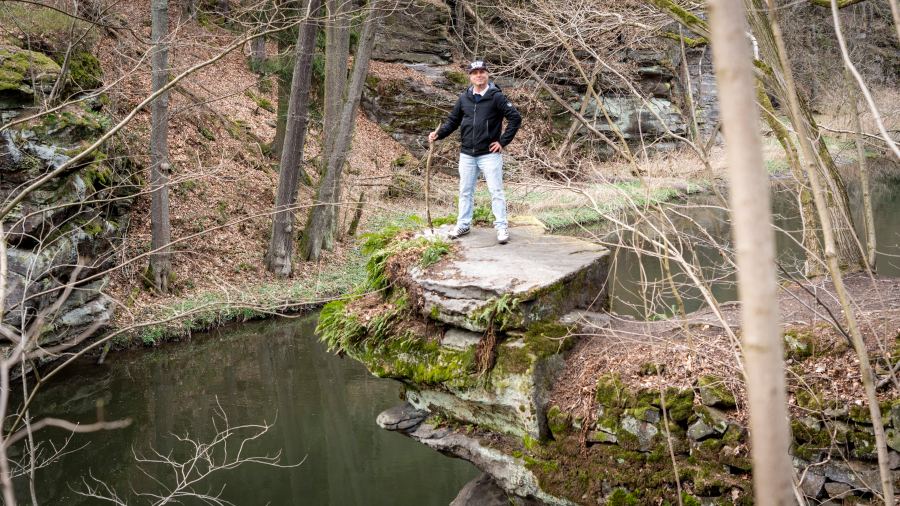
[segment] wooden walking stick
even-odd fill
[[[429,147],[426,160],[425,189],[426,216],[432,236],[434,233],[433,225],[430,210],[430,181],[431,163],[434,147],[434,142],[429,139]]]

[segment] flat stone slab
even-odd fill
[[[556,318],[576,308],[599,309],[606,306],[606,279],[608,268],[609,249],[574,237],[548,235],[541,226],[528,225],[510,228],[510,241],[504,245],[498,244],[494,230],[490,228],[473,228],[471,233],[456,240],[459,250],[454,258],[428,270],[412,269],[410,273],[413,281],[421,287],[424,304],[423,314],[437,320],[478,332],[486,330],[484,323],[476,321],[475,315],[492,300],[506,295],[509,299],[519,298],[521,318],[513,327],[524,328],[531,322],[549,318]],[[435,232],[445,234],[449,227],[443,227]]]
[[[450,328],[445,333],[441,341],[441,346],[447,348],[463,351],[471,347],[477,346],[484,334],[456,328]]]

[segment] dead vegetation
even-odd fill
[[[737,401],[736,419],[746,421],[746,399],[741,370],[736,360],[739,351],[723,333],[721,322],[708,309],[691,314],[686,321],[677,317],[660,321],[640,321],[623,317],[613,317],[610,326],[581,337],[567,359],[567,366],[552,395],[552,401],[564,411],[587,416],[592,413],[597,377],[615,373],[626,386],[637,389],[696,388],[696,379],[705,375],[721,377]],[[865,405],[865,395],[860,378],[858,359],[842,330],[844,324],[836,298],[829,282],[819,281],[807,284],[805,289],[795,286],[783,286],[779,302],[782,313],[791,412],[800,417],[835,405],[846,407]],[[880,401],[895,400],[900,389],[888,372],[888,367],[896,367],[900,342],[900,280],[887,278],[874,281],[862,274],[846,278],[846,284],[858,308],[857,317],[862,322],[867,346],[874,361],[881,387],[878,392]],[[728,324],[736,327],[740,324],[738,304],[726,303],[720,306]],[[838,325],[832,320],[829,311],[840,319]]]

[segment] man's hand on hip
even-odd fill
[[[491,143],[489,147],[489,151],[492,153],[498,153],[502,152],[503,147],[502,146],[499,142],[496,141]]]

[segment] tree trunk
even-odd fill
[[[348,228],[347,233],[348,237],[355,237],[357,232],[358,226],[361,220],[366,198],[365,191],[361,191],[354,213],[353,218]]]
[[[257,73],[263,73],[266,56],[266,43],[265,36],[260,36],[252,39],[251,42],[251,56],[250,56],[251,70]]]
[[[855,234],[846,186],[825,143],[806,99],[798,94],[796,98],[799,110],[796,120],[803,124],[798,124],[792,120],[795,133],[804,131],[811,135],[815,150],[813,158],[803,162],[814,165],[823,182],[835,238],[839,262],[845,269],[854,270],[859,268],[863,263],[862,253]],[[762,61],[762,79],[767,88],[776,96],[781,104],[791,103],[790,91],[785,84],[785,70],[781,62],[781,55],[773,35],[771,21],[767,13],[765,0],[744,0],[750,24],[758,45],[759,57]]]
[[[326,27],[326,43],[325,88],[324,103],[322,164],[324,169],[330,156],[342,110],[347,83],[347,64],[349,55],[350,37],[350,19],[347,15],[349,4],[346,0],[327,0],[327,5],[329,17]]]
[[[284,64],[284,54],[289,50],[289,44],[283,38],[279,37],[278,42],[278,48],[279,58],[277,68],[275,74],[277,82],[277,95],[276,128],[275,135],[272,144],[271,153],[276,157],[280,157],[284,146],[284,141],[287,123],[287,118],[292,85],[291,80],[291,75],[287,73]]]
[[[331,213],[330,208],[337,203],[341,175],[351,144],[357,111],[367,72],[376,34],[380,20],[379,0],[370,0],[367,16],[354,60],[354,66],[346,100],[343,105],[340,120],[328,160],[326,172],[318,189],[316,203],[310,214],[301,243],[301,256],[308,260],[317,260],[320,256],[324,238],[331,229],[335,215]]]
[[[344,0],[327,0],[330,16],[326,31],[325,99],[324,104],[323,133],[324,138],[320,169],[320,175],[327,171],[327,161],[330,157],[338,127],[347,84],[347,63],[349,55],[350,37],[350,19],[347,15],[349,3]],[[331,225],[323,237],[323,247],[327,250],[333,249],[339,208],[335,203],[329,208],[327,220]],[[340,188],[335,196],[335,202],[340,199]]]
[[[869,181],[869,176],[862,133],[858,103],[859,99],[859,92],[849,73],[845,72],[846,85],[851,104],[850,110],[853,128],[857,134],[853,135],[857,150],[858,166],[864,213],[863,219],[866,236],[866,258],[869,269],[874,272],[876,268],[876,240],[874,220]]]
[[[729,179],[730,204],[734,231],[741,313],[744,363],[750,412],[750,427],[755,497],[759,505],[794,505],[792,465],[788,451],[790,440],[782,340],[779,325],[774,236],[769,198],[768,177],[764,168],[754,87],[753,58],[747,38],[742,35],[748,31],[740,0],[713,0],[709,5],[711,38],[725,140]]]
[[[291,274],[295,216],[295,206],[299,179],[307,177],[303,166],[303,152],[308,121],[309,97],[312,63],[318,26],[316,19],[322,0],[309,0],[306,12],[306,19],[299,30],[296,55],[287,118],[286,134],[280,162],[279,184],[276,199],[271,238],[266,259],[268,270],[279,276],[287,276]]]
[[[168,293],[169,289],[168,283],[171,271],[171,254],[170,250],[171,234],[168,199],[168,173],[169,169],[167,136],[168,128],[167,118],[169,94],[165,92],[152,102],[151,109],[150,169],[151,201],[151,248],[149,277],[155,289],[160,293]],[[168,0],[153,0],[151,5],[152,15],[152,42],[154,46],[152,58],[152,91],[156,92],[165,86],[168,80],[167,52],[169,47],[166,40],[168,29]]]

